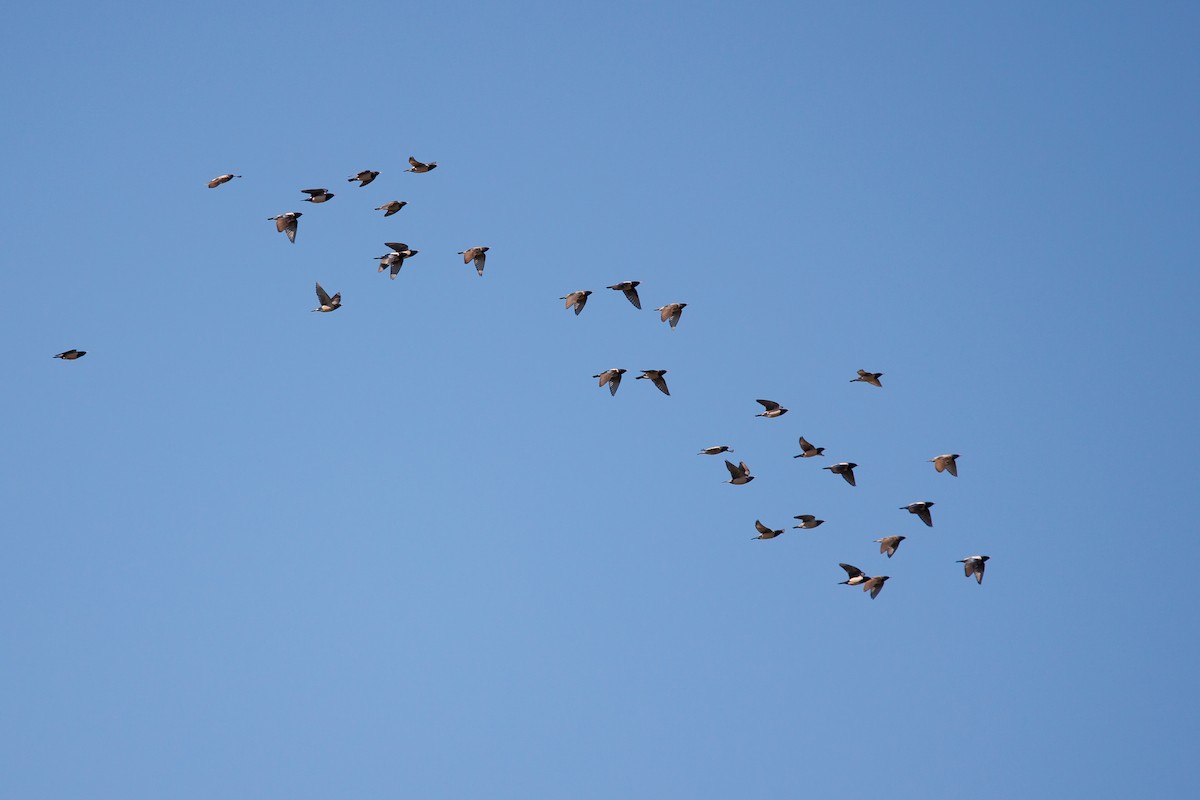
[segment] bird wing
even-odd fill
[[[484,268],[486,257],[486,253],[480,251],[472,259],[478,275],[482,276],[484,272]]]
[[[640,310],[641,308],[640,299],[637,291],[635,287],[631,286],[628,288],[622,290],[624,294],[634,307]]]
[[[756,520],[755,525],[756,529],[762,534],[767,536],[772,535],[774,531],[765,526],[759,521]]]
[[[281,231],[285,232],[291,242],[294,244],[298,226],[298,221],[296,217],[286,218],[286,223],[282,220],[278,223],[282,225]]]
[[[845,570],[849,579],[861,576],[865,574],[857,567],[844,563],[839,563],[839,566]]]
[[[744,464],[740,467],[725,459],[725,464],[733,479],[744,476],[746,474],[743,468]]]
[[[670,394],[665,378],[661,374],[656,376],[652,376],[651,379],[653,383],[660,391],[669,396]]]
[[[841,473],[844,479],[852,486],[856,486],[856,480],[853,472],[853,468],[849,467],[844,467]]]
[[[807,524],[812,522],[816,519],[815,515],[807,514],[799,515],[794,517],[795,519],[800,520],[803,524]]]
[[[957,472],[956,459],[948,459],[945,465],[946,470],[953,476],[957,478]]]
[[[331,305],[331,298],[317,281],[315,288],[318,299],[322,306]]]
[[[771,411],[780,408],[779,403],[772,401],[763,399],[759,399],[755,401],[764,406],[765,411]]]
[[[389,242],[385,242],[385,246],[397,252],[406,252],[410,249],[408,245],[404,243]]]
[[[874,578],[864,583],[864,592],[870,584],[870,596],[873,601],[881,591],[884,585],[884,582]]]
[[[610,393],[614,397],[616,393],[622,378],[620,371],[612,371],[612,376],[609,381]]]
[[[317,189],[306,189],[300,190],[304,193],[314,196],[325,194],[328,192],[325,188],[319,188]]]
[[[683,307],[676,305],[670,316],[670,327],[675,328],[680,319]]]
[[[927,526],[932,527],[931,513],[927,506],[920,506],[915,513],[919,516],[919,517]]]
[[[341,295],[339,291],[332,298],[330,302],[333,307],[339,307],[341,303]]]

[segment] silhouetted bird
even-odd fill
[[[81,351],[76,349],[72,349],[58,354],[52,357],[64,360],[75,360],[80,358],[85,355],[87,351]]]
[[[599,379],[599,386],[603,387],[607,384],[609,387],[611,395],[615,396],[623,375],[628,370],[619,368],[613,368],[592,377]]]
[[[848,579],[837,584],[842,585],[856,586],[861,584],[870,579],[870,576],[866,575],[863,571],[856,567],[845,563],[839,563],[839,566],[847,572]]]
[[[243,176],[231,174],[224,174],[214,178],[207,183],[208,188],[215,188],[235,178],[240,178]]]
[[[643,374],[635,379],[650,379],[656,387],[663,393],[669,396],[670,394],[665,380],[663,377],[669,370],[642,370]]]
[[[360,181],[360,187],[364,187],[373,181],[381,173],[377,171],[368,170],[364,170],[347,179],[349,182]]]
[[[422,173],[428,172],[434,169],[438,166],[437,162],[423,163],[418,161],[410,155],[409,162],[412,167],[405,172]]]
[[[678,323],[683,309],[689,304],[685,303],[672,303],[656,309],[660,312],[660,320],[664,322],[670,320],[670,327],[675,328]]]
[[[890,558],[895,554],[900,544],[907,537],[896,535],[882,538],[874,541],[880,544],[880,553],[885,554]]]
[[[727,446],[721,445],[723,446],[711,446],[703,449],[697,454],[715,455],[727,452],[733,452],[733,449]]]
[[[982,555],[970,556],[957,562],[964,564],[964,572],[966,577],[975,576],[978,584],[982,583],[985,570],[985,562],[990,559],[990,556]]]
[[[886,575],[873,577],[863,582],[862,587],[864,592],[869,591],[872,600],[877,597],[886,582],[891,577]]]
[[[391,248],[393,252],[376,258],[381,262],[378,271],[381,272],[390,267],[390,279],[394,280],[401,269],[405,260],[414,256],[421,251],[411,249],[406,243],[386,242],[385,245]]]
[[[781,407],[779,403],[769,400],[759,399],[755,401],[762,405],[766,411],[755,416],[759,417],[775,418],[787,413],[788,409]]]
[[[571,308],[573,305],[576,316],[580,314],[586,304],[588,296],[592,293],[589,289],[570,293],[564,297],[558,298],[565,300],[565,308]]]
[[[384,214],[385,218],[396,213],[409,203],[406,201],[398,201],[394,200],[375,208],[375,210],[383,210],[387,213]]]
[[[853,469],[859,465],[852,462],[842,462],[821,469],[830,470],[834,474],[840,475],[852,486],[856,486],[856,482]]]
[[[614,290],[622,291],[631,304],[637,309],[641,309],[640,300],[636,287],[640,285],[640,281],[624,281],[617,284],[605,287]]]
[[[813,529],[819,526],[825,522],[824,520],[816,519],[815,515],[807,514],[794,516],[794,519],[799,520],[802,524],[792,527],[800,529]]]
[[[296,212],[292,211],[267,219],[276,221],[277,232],[285,233],[291,242],[294,243],[297,231],[298,223],[298,218],[303,215],[303,212]]]
[[[952,476],[957,477],[957,469],[956,460],[960,454],[942,454],[930,460],[934,465],[936,471],[940,473],[944,471],[949,472]]]
[[[932,523],[930,509],[935,503],[931,501],[925,501],[921,502],[915,502],[900,508],[918,516],[927,526],[932,527]]]
[[[801,453],[792,457],[797,458],[808,458],[818,456],[823,456],[824,447],[815,447],[805,439],[802,435],[799,439],[799,445],[802,451]]]
[[[459,254],[464,256],[463,264],[467,264],[473,261],[478,275],[482,277],[484,272],[484,267],[486,259],[486,253],[490,248],[486,246],[477,246],[464,251],[460,251]]]
[[[755,525],[756,529],[759,531],[759,535],[752,538],[765,540],[774,538],[781,535],[784,531],[783,529],[777,530],[773,530],[764,525],[759,521],[756,520]]]
[[[310,196],[304,201],[315,203],[323,203],[336,196],[323,188],[317,189],[305,189],[300,191]]]
[[[744,461],[735,466],[730,460],[725,460],[725,464],[731,475],[731,480],[724,482],[736,485],[743,485],[748,483],[754,479]]]
[[[864,382],[877,387],[883,387],[879,379],[884,373],[869,373],[864,370],[860,369],[857,372],[859,377],[851,380],[850,382]]]
[[[315,288],[318,299],[320,304],[319,307],[311,310],[315,312],[329,312],[334,311],[341,307],[341,297],[340,292],[336,294],[331,298],[317,281]]]

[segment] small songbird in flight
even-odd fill
[[[383,210],[387,213],[384,214],[385,218],[396,213],[409,203],[406,201],[398,201],[394,200],[375,208],[375,210]]]
[[[792,527],[800,529],[813,529],[820,526],[826,521],[818,519],[814,515],[808,514],[794,516],[794,519],[799,520],[802,524]]]
[[[360,181],[360,187],[364,187],[373,181],[381,173],[377,171],[368,170],[364,170],[348,178],[349,182]]]
[[[949,472],[952,476],[957,477],[957,469],[956,460],[960,454],[943,454],[929,460],[934,464],[936,471],[940,473],[944,471]]]
[[[932,501],[924,501],[920,502],[915,502],[900,508],[918,516],[927,526],[932,527],[932,522],[930,509],[935,503]]]
[[[725,464],[731,475],[731,479],[723,482],[735,485],[745,485],[754,479],[744,461],[737,465],[725,459]]]
[[[880,544],[880,554],[886,554],[890,558],[894,555],[901,543],[907,537],[903,536],[897,535],[882,538],[874,541]]]
[[[777,530],[772,530],[756,519],[755,526],[759,533],[759,535],[752,538],[762,540],[771,539],[781,535],[784,531],[783,529]]]
[[[839,566],[847,572],[848,579],[837,584],[842,585],[856,586],[861,584],[870,579],[870,576],[866,575],[863,571],[856,567],[845,563],[839,563]]]
[[[609,387],[611,396],[615,396],[623,375],[628,370],[619,368],[613,368],[605,371],[597,375],[591,377],[599,379],[599,386],[603,387],[607,384]]]
[[[834,474],[840,475],[852,486],[856,486],[856,482],[853,470],[858,464],[851,462],[842,462],[821,469],[830,470]]]
[[[571,308],[573,305],[576,316],[580,314],[586,304],[588,296],[592,293],[590,290],[580,290],[559,298],[566,301],[565,308]]]
[[[341,307],[341,297],[340,292],[336,294],[331,298],[317,281],[315,288],[318,299],[320,304],[319,307],[311,310],[315,312],[331,312],[336,310]]]
[[[295,242],[298,224],[298,218],[303,215],[303,212],[296,212],[292,211],[268,219],[276,222],[278,232],[285,233],[291,242]]]
[[[802,436],[799,439],[799,445],[802,451],[800,454],[793,456],[795,458],[808,458],[818,456],[823,456],[824,447],[815,447]]]
[[[764,412],[756,415],[757,417],[775,418],[787,413],[788,409],[781,407],[779,403],[769,400],[759,399],[755,401],[764,407]]]
[[[733,449],[727,446],[724,445],[720,446],[711,446],[703,449],[697,454],[711,455],[715,455],[727,452],[733,452]]]
[[[317,189],[305,189],[300,191],[310,196],[304,201],[315,203],[323,203],[336,196],[323,188]]]
[[[965,577],[975,576],[978,584],[982,583],[985,570],[985,562],[990,559],[990,556],[982,555],[970,556],[957,562],[964,564]]]
[[[58,354],[52,357],[64,360],[76,360],[87,354],[83,351],[72,349]]]
[[[618,290],[623,292],[625,296],[634,307],[641,310],[640,299],[636,287],[640,285],[640,281],[624,281],[617,284],[605,287],[614,290]]]
[[[664,369],[662,370],[642,370],[643,374],[635,379],[650,379],[656,387],[663,393],[669,396],[670,394],[665,379],[662,377],[669,371]]]
[[[484,271],[484,267],[486,259],[486,253],[490,248],[486,246],[477,246],[464,251],[460,251],[459,254],[464,256],[463,264],[467,264],[473,261],[478,275],[482,278]]]
[[[670,320],[670,328],[676,328],[683,310],[688,304],[686,303],[672,303],[656,309],[660,312],[660,320],[664,322]]]
[[[849,382],[864,382],[877,387],[883,387],[879,379],[884,373],[870,373],[860,369],[857,372],[859,377],[853,379]]]
[[[873,577],[863,582],[862,587],[864,592],[869,591],[872,600],[876,598],[882,589],[885,583],[890,577],[885,575]]]
[[[379,273],[390,267],[390,279],[394,280],[401,269],[405,260],[414,256],[421,251],[411,249],[406,243],[386,242],[385,245],[391,248],[393,252],[376,258],[380,261]]]
[[[215,188],[235,178],[240,178],[243,176],[231,174],[224,174],[214,178],[207,183],[208,188]]]
[[[404,171],[415,173],[425,173],[434,169],[438,166],[437,162],[424,163],[417,161],[414,157],[410,156],[409,161],[411,168]]]

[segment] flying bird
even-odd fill
[[[319,307],[311,310],[315,312],[331,312],[336,310],[341,307],[341,297],[340,292],[336,294],[331,298],[317,281],[315,288],[318,299],[320,304]]]
[[[381,173],[377,171],[368,170],[364,170],[348,178],[349,182],[360,181],[360,187],[364,187],[373,181]]]
[[[285,233],[291,242],[294,244],[298,225],[298,218],[303,215],[303,212],[296,212],[292,211],[267,219],[276,221],[277,232]]]
[[[332,193],[329,193],[324,187],[317,189],[305,189],[300,191],[310,196],[304,201],[315,203],[323,203],[336,196]]]
[[[907,537],[898,535],[881,538],[874,541],[880,544],[880,554],[886,554],[889,559],[894,555],[901,543]]]
[[[390,279],[394,280],[401,269],[405,260],[414,256],[421,251],[411,249],[406,243],[386,242],[385,245],[391,248],[394,252],[375,258],[381,262],[377,272],[381,272],[390,267]]]
[[[640,285],[640,281],[624,281],[617,284],[605,287],[614,290],[618,290],[623,292],[625,296],[634,307],[640,310],[641,308],[640,299],[636,287]]]
[[[231,174],[224,174],[214,178],[207,183],[208,188],[215,188],[235,178],[240,178],[243,176]]]
[[[437,162],[424,163],[417,161],[414,157],[410,156],[409,161],[411,168],[404,171],[415,173],[425,173],[434,169],[438,166]]]
[[[623,375],[628,370],[619,368],[613,368],[605,371],[597,375],[591,377],[599,379],[599,386],[603,387],[607,384],[609,387],[611,395],[615,396]]]
[[[856,567],[845,563],[839,563],[839,566],[847,572],[848,579],[837,584],[842,585],[856,586],[861,584],[870,579],[863,571]]]
[[[915,502],[900,508],[918,516],[927,526],[932,527],[932,523],[930,509],[935,503],[932,501],[925,501],[921,502]]]
[[[72,349],[58,354],[52,357],[64,360],[76,360],[87,354],[87,351],[81,351],[76,349]]]
[[[851,380],[850,382],[864,382],[877,387],[883,387],[879,379],[884,373],[870,373],[860,369],[856,371],[859,377]]]
[[[842,462],[821,469],[830,470],[834,474],[840,475],[852,486],[856,486],[856,482],[853,470],[858,464],[851,462]]]
[[[769,400],[759,399],[755,401],[764,407],[764,412],[756,415],[757,417],[775,418],[787,413],[788,409],[781,407],[779,403]]]
[[[561,298],[566,301],[565,308],[571,308],[573,305],[576,316],[580,314],[586,304],[588,296],[592,293],[590,290],[575,291]]]
[[[663,377],[669,370],[642,370],[643,374],[635,379],[650,379],[656,387],[663,393],[669,396],[670,394],[665,380]]]
[[[773,530],[762,524],[761,521],[756,520],[755,525],[756,529],[759,531],[759,535],[753,538],[762,540],[771,539],[781,535],[784,531],[783,529],[777,530]]]
[[[398,201],[394,200],[375,208],[374,210],[383,210],[387,213],[384,214],[385,218],[396,213],[409,203],[406,201]]]
[[[960,454],[943,454],[929,460],[934,464],[936,471],[940,473],[944,471],[949,472],[952,476],[957,477],[957,469],[956,460]]]
[[[717,455],[726,452],[733,452],[732,448],[723,445],[721,446],[711,446],[703,449],[697,454],[712,455]]]
[[[808,514],[794,516],[794,519],[799,520],[802,524],[792,527],[799,529],[813,529],[820,526],[826,521],[818,519],[814,515]]]
[[[990,556],[982,555],[970,556],[956,563],[964,563],[964,572],[966,577],[970,577],[974,575],[978,584],[982,583],[985,570],[985,562],[990,559]]]
[[[723,482],[735,485],[743,485],[748,483],[754,479],[744,461],[737,465],[725,459],[725,464],[731,475],[731,479]]]
[[[464,256],[463,263],[467,264],[473,261],[478,275],[482,277],[484,272],[484,268],[487,252],[490,248],[486,246],[477,246],[464,251],[460,251],[459,254]]]
[[[862,583],[863,592],[870,591],[871,600],[876,598],[882,589],[885,583],[890,577],[885,575],[870,578]]]
[[[656,309],[660,312],[660,320],[664,322],[670,320],[670,327],[675,328],[678,323],[683,309],[689,304],[685,303],[672,303]]]
[[[800,454],[793,456],[795,458],[808,458],[818,456],[823,456],[824,447],[815,447],[802,436],[799,439],[799,445],[802,451]]]

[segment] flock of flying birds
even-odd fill
[[[874,599],[890,579],[888,575],[871,576],[856,566],[840,562],[848,577],[838,585],[859,586]],[[390,253],[377,257],[379,273],[389,269],[391,280],[396,278],[405,260],[419,253],[404,243],[387,242]],[[267,219],[276,223],[276,229],[294,244],[302,212],[290,211]],[[989,555],[972,555],[960,560],[966,577],[973,577],[981,585]],[[483,276],[488,246],[475,246],[459,252],[465,264],[473,264],[479,276]],[[724,460],[731,478],[724,482],[740,487],[755,479],[744,461],[737,464]],[[341,292],[330,296],[317,281],[315,289],[319,304],[313,312],[333,312],[341,307]],[[661,321],[676,329],[687,303],[674,302],[657,308]],[[593,376],[615,396],[627,369],[612,368]],[[621,292],[636,309],[642,308],[638,291],[639,281],[622,281],[605,288]],[[928,528],[933,526],[931,511],[934,501],[919,501],[900,507],[918,517]],[[559,298],[578,316],[585,308],[592,290],[578,290]],[[957,477],[957,454],[943,454],[930,459],[936,471]],[[664,395],[671,395],[665,379],[666,369],[643,370],[636,380],[649,380]],[[881,553],[892,559],[907,536],[895,535],[875,540]],[[856,486],[854,471],[858,463],[841,462],[822,468],[842,477],[851,486]],[[774,419],[789,412],[774,400],[758,399],[763,411],[755,416]],[[319,205],[336,196],[325,188],[302,189],[306,201]],[[825,448],[812,446],[802,435],[799,439],[800,453],[793,458],[823,457]],[[882,389],[881,374],[859,369],[852,382],[862,382]],[[364,188],[382,173],[364,169],[347,179]],[[815,529],[825,522],[810,513],[793,517],[801,523],[793,529]],[[773,539],[783,534],[785,529],[773,530],[756,519],[757,540]],[[408,173],[428,173],[438,166],[437,162],[423,163],[410,156]],[[407,201],[393,200],[375,208],[386,216],[394,215],[407,205]],[[210,180],[206,186],[214,189],[242,175],[224,173]],[[702,448],[698,455],[717,455],[734,452],[728,445]],[[86,351],[71,349],[53,356],[63,360],[76,360],[86,355]]]

